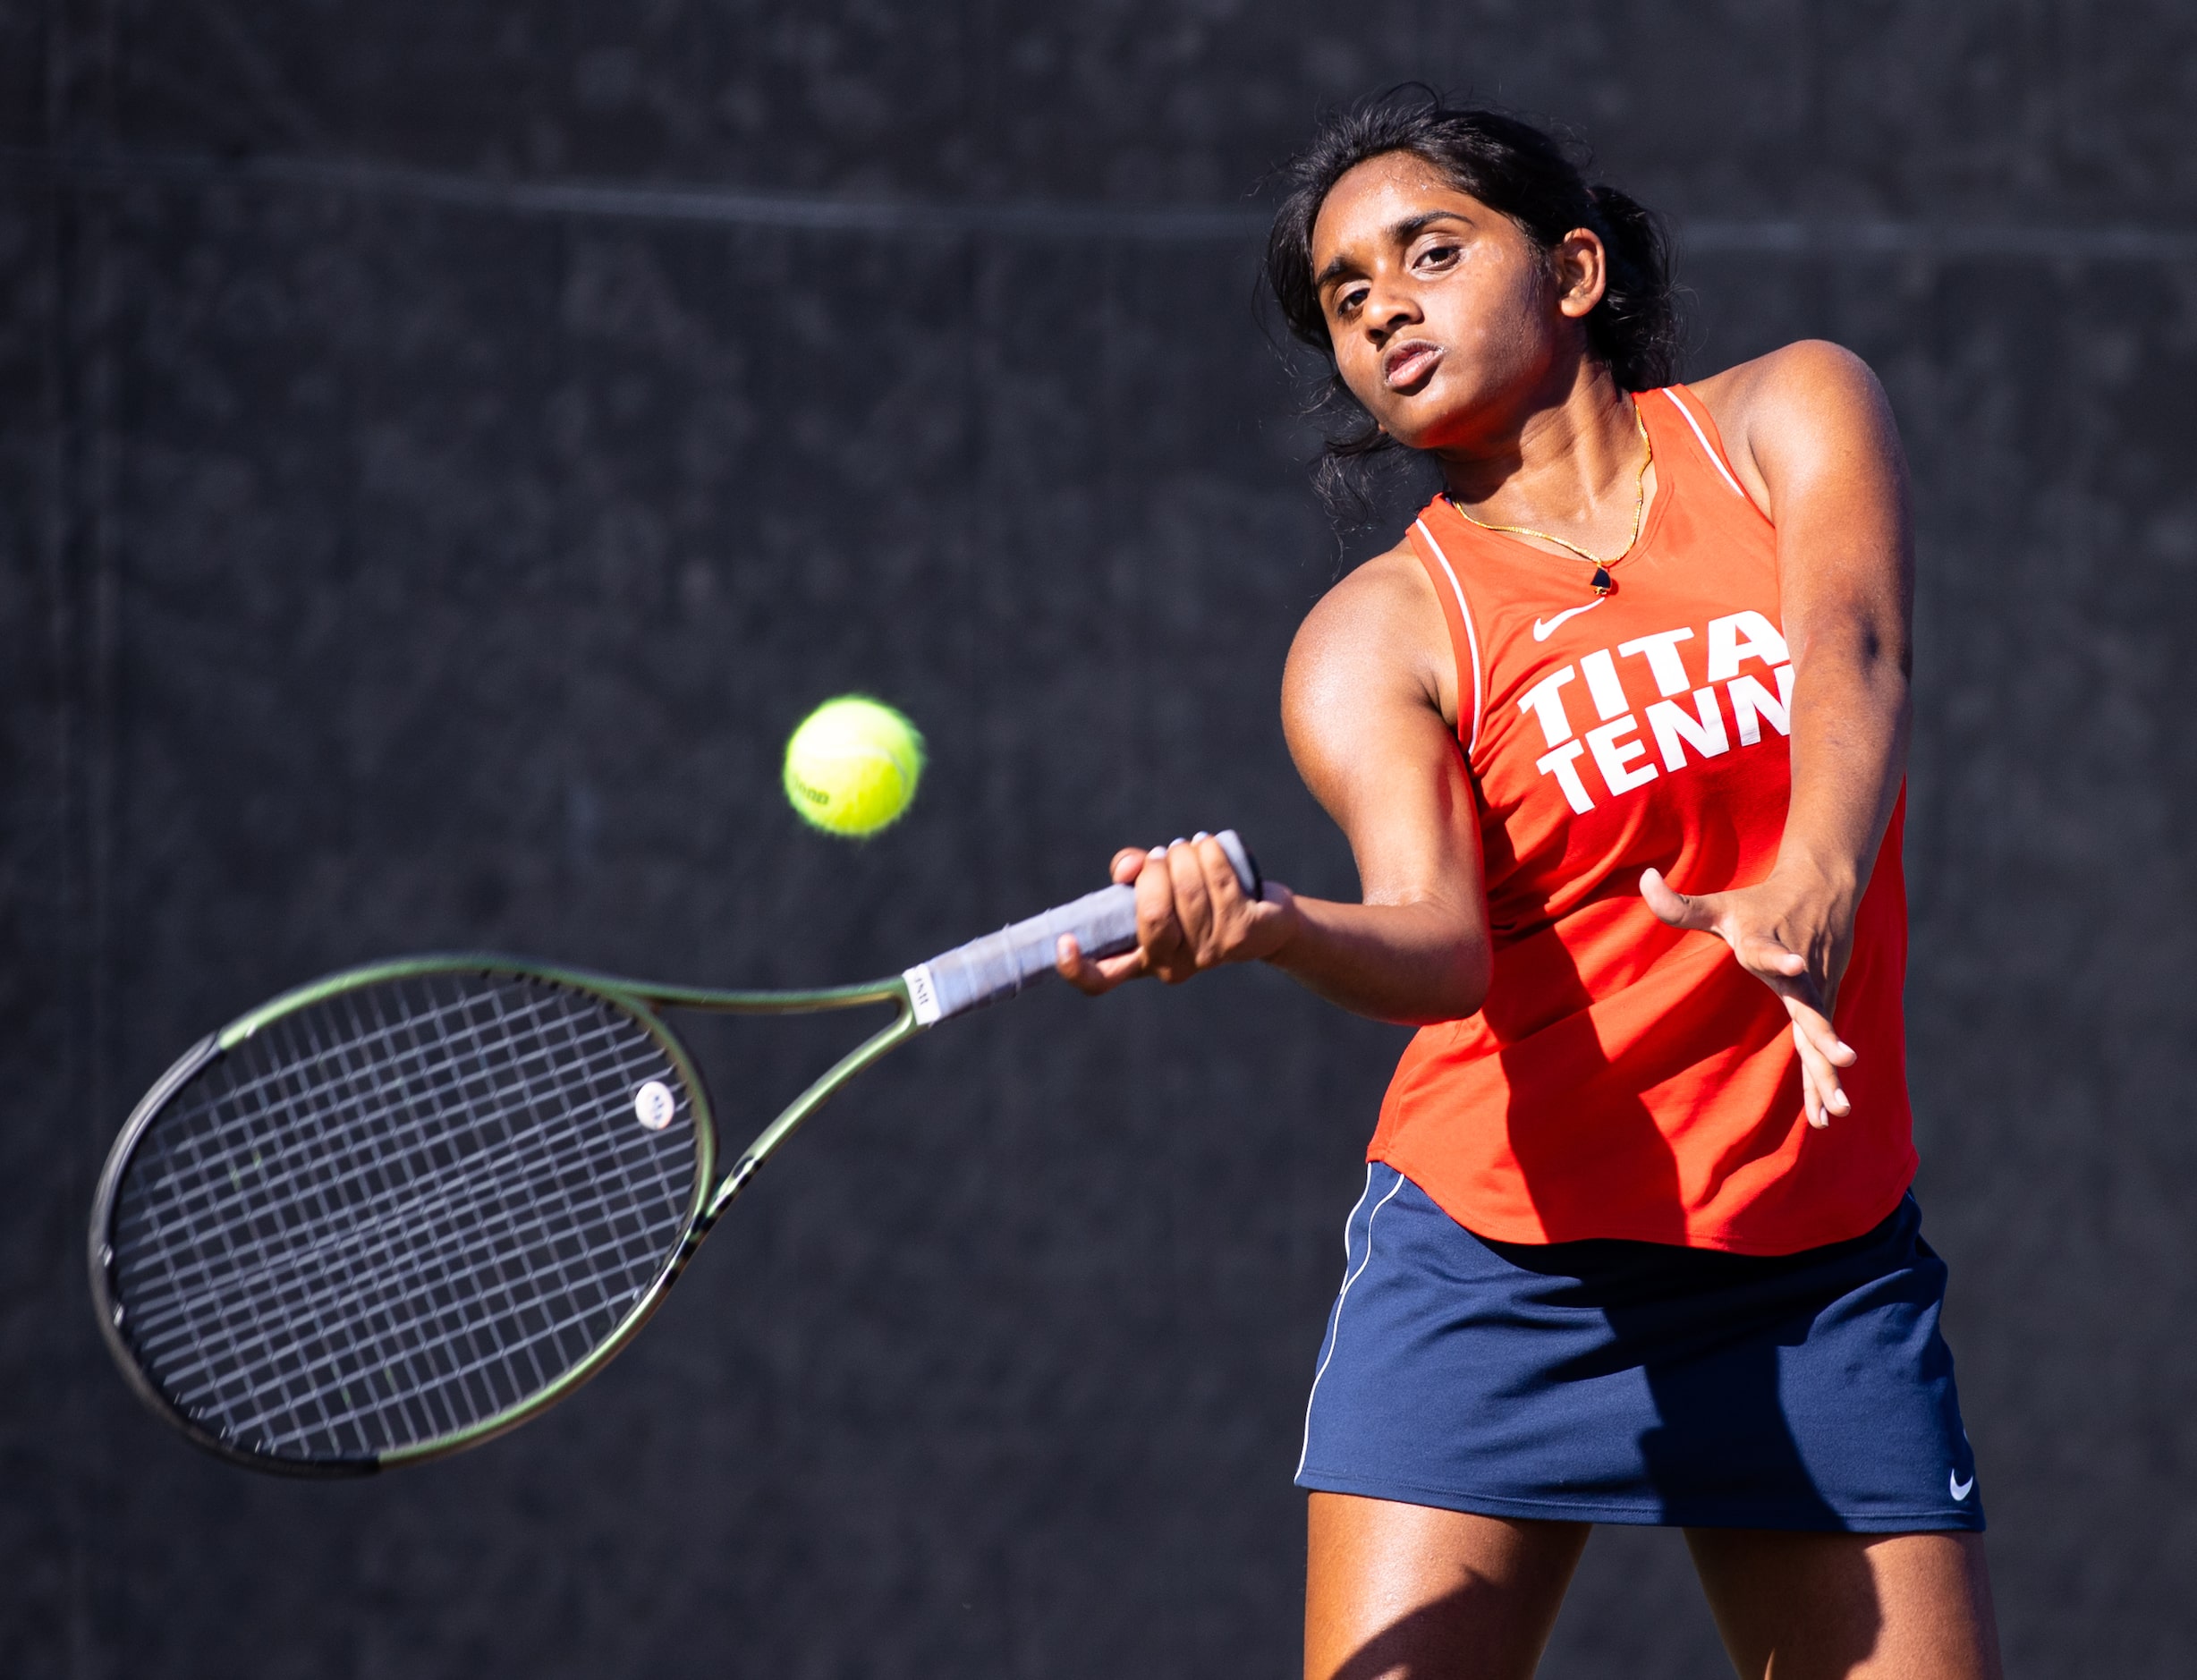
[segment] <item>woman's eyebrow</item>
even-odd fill
[[[1446,220],[1463,221],[1467,219],[1461,212],[1438,208],[1422,212],[1392,225],[1387,231],[1388,237],[1396,243],[1404,242],[1432,224]]]
[[[1389,242],[1399,244],[1406,242],[1430,225],[1444,220],[1464,221],[1463,213],[1446,209],[1432,209],[1396,221],[1385,231]],[[1314,291],[1323,289],[1331,282],[1352,271],[1354,266],[1345,255],[1338,254],[1314,276]]]

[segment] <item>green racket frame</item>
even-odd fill
[[[201,1448],[258,1471],[310,1478],[355,1476],[450,1455],[508,1431],[560,1402],[598,1373],[652,1317],[710,1229],[767,1159],[844,1084],[896,1046],[922,1031],[905,977],[895,976],[868,983],[804,990],[727,991],[656,984],[489,953],[453,953],[377,962],[325,976],[263,1004],[195,1045],[147,1092],[117,1138],[98,1186],[91,1225],[90,1283],[103,1336],[133,1390],[150,1408]],[[519,1403],[443,1436],[362,1458],[336,1461],[287,1460],[239,1449],[182,1413],[145,1375],[123,1336],[108,1234],[115,1201],[136,1141],[178,1088],[216,1059],[276,1021],[352,990],[391,981],[456,973],[513,976],[585,992],[618,1008],[647,1031],[677,1069],[690,1100],[696,1150],[695,1189],[683,1239],[625,1316],[582,1358]],[[783,1108],[753,1140],[720,1182],[715,1108],[700,1066],[657,1012],[665,1007],[731,1015],[772,1015],[829,1012],[879,1005],[893,1005],[894,1018],[849,1051]]]

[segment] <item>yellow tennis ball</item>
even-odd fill
[[[783,783],[793,809],[811,825],[838,836],[865,836],[883,829],[903,813],[914,797],[924,765],[924,739],[909,719],[894,708],[861,695],[847,695],[826,701],[800,724],[787,742]]]

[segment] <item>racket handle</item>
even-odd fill
[[[903,973],[917,1023],[923,1027],[1012,996],[1054,970],[1057,940],[1063,933],[1073,935],[1086,957],[1103,957],[1129,950],[1138,943],[1134,887],[1117,883],[967,943],[908,970]],[[1224,849],[1247,896],[1258,898],[1263,887],[1256,861],[1233,829],[1213,836]]]

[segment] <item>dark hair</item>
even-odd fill
[[[1268,283],[1292,335],[1327,356],[1331,372],[1318,409],[1351,417],[1348,425],[1328,437],[1314,478],[1324,498],[1337,515],[1369,511],[1368,471],[1395,442],[1378,428],[1341,380],[1313,276],[1311,234],[1319,208],[1336,182],[1357,165],[1387,154],[1404,151],[1424,160],[1459,188],[1508,217],[1543,249],[1552,249],[1569,231],[1584,226],[1600,236],[1607,255],[1606,294],[1584,320],[1590,348],[1626,391],[1650,390],[1671,381],[1679,336],[1666,240],[1657,218],[1628,196],[1607,185],[1590,184],[1555,138],[1531,123],[1491,111],[1448,106],[1430,89],[1414,85],[1374,98],[1325,117],[1311,143],[1280,172],[1285,192],[1269,233],[1266,259]]]

